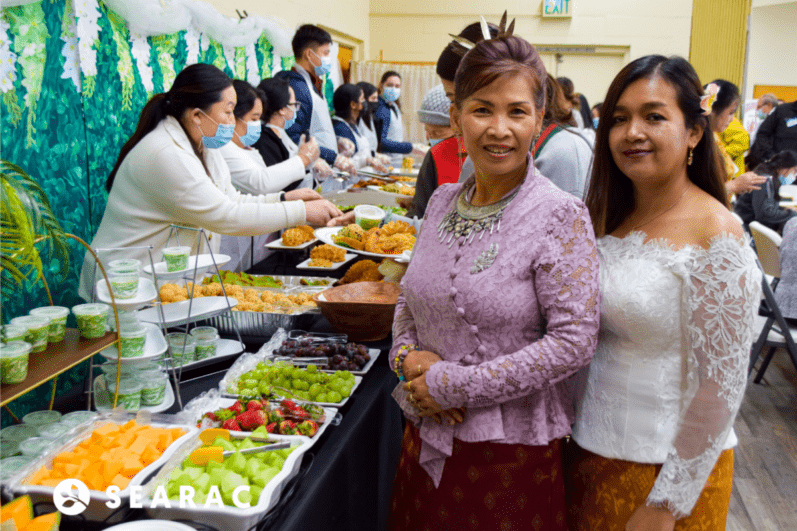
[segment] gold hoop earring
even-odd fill
[[[693,148],[689,147],[688,152],[687,165],[691,165],[693,161]]]

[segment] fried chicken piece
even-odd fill
[[[381,228],[383,236],[390,236],[401,233],[413,235],[416,234],[416,229],[411,225],[403,221],[399,220],[395,220],[388,223]]]
[[[365,234],[364,230],[358,224],[349,224],[340,230],[334,238],[335,243],[347,246],[353,249],[359,250],[363,250],[363,241]]]
[[[333,266],[333,262],[330,260],[322,258],[312,258],[308,263],[308,267],[317,267],[330,268]]]
[[[318,259],[331,262],[341,262],[345,261],[345,250],[328,244],[323,244],[311,250],[310,255],[311,259]],[[316,266],[319,267],[331,267],[331,264],[327,266]]]
[[[220,283],[214,282],[204,286],[203,292],[205,296],[222,296],[222,288]]]
[[[286,230],[283,234],[282,240],[283,246],[293,247],[301,245],[315,238],[312,232],[309,233],[301,227],[297,227]]]
[[[308,225],[302,225],[295,227],[305,232],[308,235],[310,239],[314,239],[315,238],[314,229]]]
[[[412,250],[415,243],[415,238],[413,235],[404,233],[399,233],[387,237],[379,239],[379,244],[384,253],[399,254],[406,250]]]
[[[340,285],[363,281],[378,281],[382,280],[383,276],[378,270],[378,266],[373,260],[361,260],[351,266],[342,279],[337,283]]]
[[[381,233],[381,229],[377,228],[372,228],[367,231],[364,238],[363,243],[363,247],[366,252],[379,253],[383,252],[381,248],[378,243]]]

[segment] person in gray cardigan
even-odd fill
[[[783,315],[792,325],[797,326],[797,218],[793,218],[784,226],[780,251],[781,277],[774,293],[775,299]]]

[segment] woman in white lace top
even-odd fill
[[[745,389],[747,364],[760,292],[761,277],[753,253],[727,207],[721,167],[701,102],[702,86],[691,64],[679,57],[647,56],[628,64],[613,81],[601,110],[592,180],[586,201],[598,239],[601,291],[601,326],[596,354],[587,372],[580,375],[573,449],[567,475],[570,502],[569,526],[571,530],[724,531],[731,489],[735,438],[732,426]]]

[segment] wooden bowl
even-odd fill
[[[322,313],[328,320],[335,330],[347,334],[352,341],[373,341],[384,339],[391,331],[396,303],[401,290],[396,284],[377,282],[357,282],[332,288],[314,295],[313,299],[318,305]],[[318,300],[322,294],[325,300]]]

